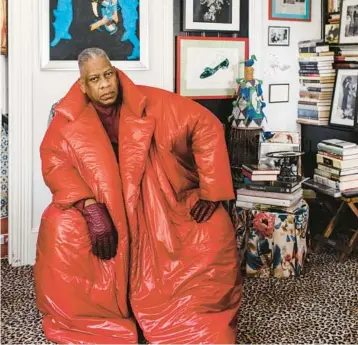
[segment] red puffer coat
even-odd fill
[[[53,193],[53,199],[43,215],[38,239],[35,278],[37,305],[43,316],[43,328],[48,339],[58,343],[90,343],[105,344],[138,343],[136,321],[150,343],[235,343],[236,317],[241,297],[241,286],[234,231],[226,211],[220,206],[208,222],[198,224],[190,217],[190,209],[199,198],[214,201],[234,198],[222,125],[210,112],[193,101],[163,90],[135,85],[122,72],[118,72],[123,89],[124,102],[120,112],[119,141],[119,168],[109,139],[92,105],[86,102],[77,82],[55,109],[56,114],[47,131],[41,146],[42,165],[44,180]],[[82,198],[94,198],[107,206],[119,235],[118,252],[115,258],[104,262],[92,255],[85,220],[73,204]]]

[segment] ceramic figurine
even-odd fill
[[[263,110],[266,105],[263,97],[262,80],[255,79],[253,65],[257,60],[255,55],[251,55],[250,59],[244,61],[245,67],[245,74],[244,78],[238,78],[236,81],[238,85],[237,93],[237,97],[233,104],[233,110],[228,119],[229,122],[233,128],[252,129],[260,129],[262,126],[262,122],[265,117]]]

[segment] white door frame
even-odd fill
[[[36,13],[37,6],[35,0],[10,0],[8,4],[8,33],[9,45],[8,58],[9,102],[8,106],[9,110],[9,263],[14,266],[20,266],[28,263],[29,240],[31,232],[32,218],[32,141],[33,133],[32,129],[33,111],[32,97],[33,87],[32,83],[33,63],[33,49],[37,49],[37,42],[33,42],[33,17]]]

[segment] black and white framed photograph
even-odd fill
[[[339,41],[339,24],[326,24],[325,27],[325,42],[329,44],[338,43]]]
[[[240,0],[184,0],[184,18],[183,31],[240,31]]]
[[[289,46],[290,40],[290,27],[278,26],[269,26],[268,29],[268,45],[271,46]]]
[[[284,103],[289,102],[289,84],[269,84],[269,103]]]
[[[336,79],[334,88],[333,99],[329,123],[333,126],[345,127],[349,127],[353,128],[355,124],[357,115],[357,92],[358,72],[358,68],[348,68],[346,69],[337,69]]]
[[[358,44],[358,0],[342,0],[341,5],[340,29],[339,43],[344,44]]]

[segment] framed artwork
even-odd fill
[[[335,84],[333,95],[333,99],[331,109],[329,124],[333,126],[353,128],[356,122],[358,106],[357,108],[357,94],[358,72],[358,68],[347,68],[345,69],[337,69]]]
[[[298,21],[311,21],[311,0],[269,0],[269,19],[272,20]]]
[[[79,0],[75,1],[69,0],[40,0],[39,12],[40,20],[40,31],[41,69],[46,70],[77,70],[77,58],[79,53],[86,48],[97,47],[104,49],[115,66],[123,70],[144,70],[149,68],[148,35],[148,0],[137,0],[125,1],[115,0],[97,1]]]
[[[289,102],[289,84],[269,84],[269,103],[284,103]]]
[[[0,20],[1,30],[1,35],[0,39],[1,45],[1,55],[7,55],[8,47],[7,27],[7,0],[0,0],[1,12],[0,10],[1,16]]]
[[[358,0],[342,0],[341,5],[340,28],[339,43],[344,44],[358,44]]]
[[[339,32],[340,32],[339,28],[339,24],[326,24],[325,27],[325,42],[329,44],[338,43],[339,39]]]
[[[183,31],[240,31],[240,0],[184,0],[184,16]]]
[[[290,29],[289,27],[277,26],[269,26],[268,29],[268,45],[271,46],[289,46],[290,38]]]
[[[230,98],[234,96],[237,86],[236,79],[239,77],[244,77],[244,62],[248,57],[248,38],[219,37],[209,37],[177,36],[177,59],[176,92],[181,95],[196,99],[207,99]]]

